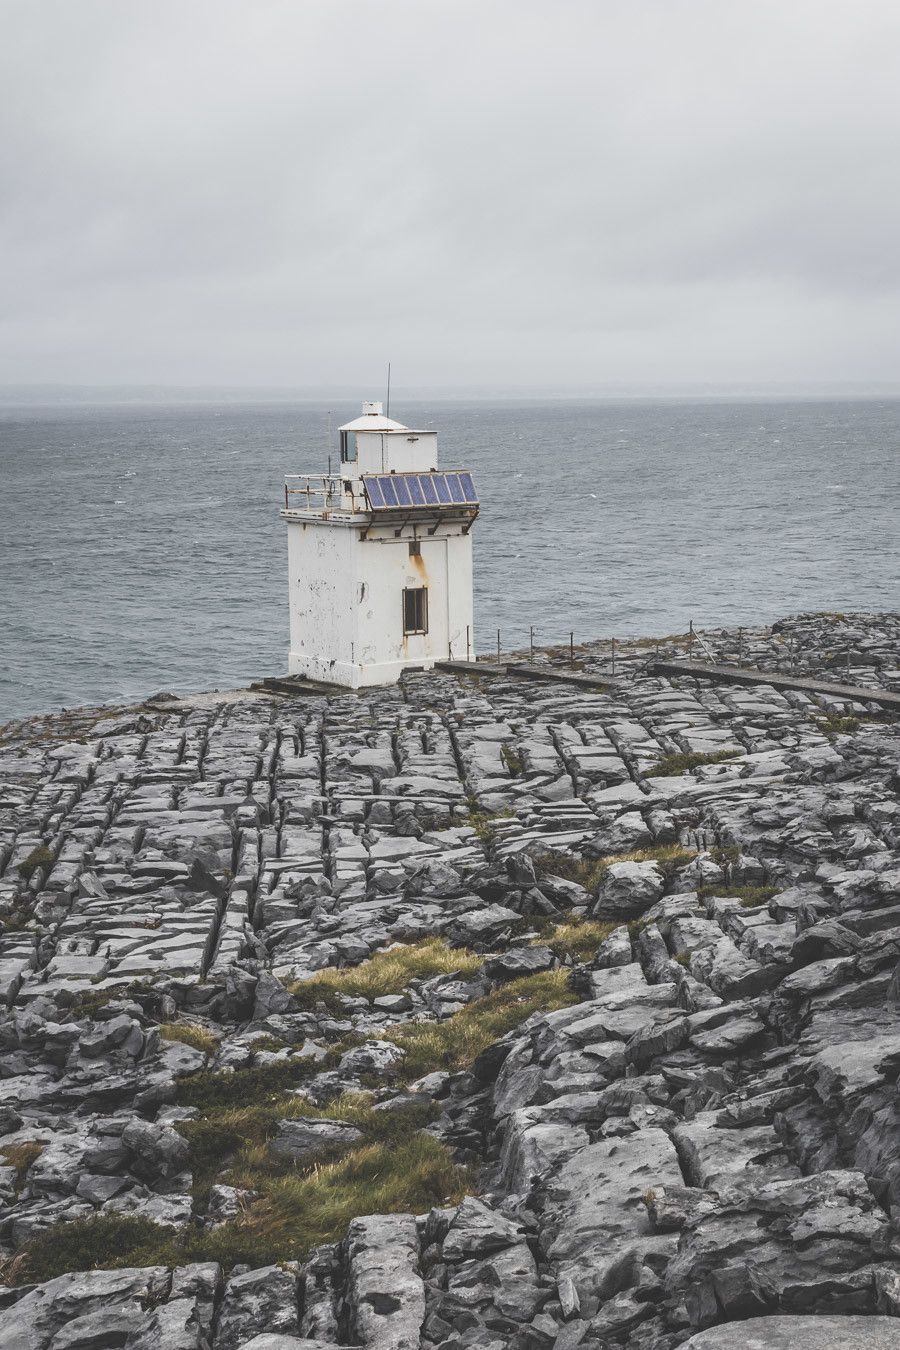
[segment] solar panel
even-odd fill
[[[364,476],[364,482],[370,507],[374,511],[416,509],[439,509],[457,506],[478,506],[478,499],[470,472],[463,471],[455,473],[432,472],[420,474],[407,473],[372,476]]]
[[[394,487],[397,495],[398,503],[402,506],[407,506],[411,505],[411,501],[407,479],[398,475],[394,479]]]
[[[467,503],[478,504],[478,499],[474,487],[473,481],[470,473],[462,471],[459,475],[459,480],[462,486],[463,492]]]
[[[452,501],[456,504],[465,504],[465,498],[461,484],[458,475],[454,474],[446,474],[446,480]]]

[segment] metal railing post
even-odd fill
[[[741,626],[738,631],[738,665],[740,665],[742,661],[743,631]]]
[[[616,642],[614,637],[611,640],[612,671],[612,678],[615,678]]]
[[[534,662],[533,661],[534,657],[534,629],[533,624],[530,628],[530,661]]]
[[[468,663],[470,660],[470,625],[466,625],[466,659]]]
[[[501,655],[501,633],[498,627],[497,634],[497,664],[500,665]]]
[[[574,668],[574,633],[573,630],[570,634],[570,666]]]

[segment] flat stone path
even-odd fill
[[[734,683],[746,685],[767,685],[779,690],[792,690],[809,694],[824,694],[844,700],[863,703],[873,703],[900,712],[900,693],[881,688],[874,688],[820,679],[778,674],[773,672],[744,667],[724,666],[677,659],[677,660],[653,660],[646,669],[650,675],[685,676],[721,683]]]

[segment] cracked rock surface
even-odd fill
[[[795,1350],[900,1347],[900,732],[878,702],[646,675],[655,643],[618,650],[599,642],[578,649],[578,668],[606,687],[504,676],[409,672],[391,689],[289,698],[241,693],[60,714],[0,728],[0,1350],[298,1350],[352,1345],[374,1350],[605,1350]],[[863,690],[900,690],[900,617],[888,615],[801,615],[766,629],[705,635],[715,659],[851,681]],[[537,662],[565,677],[569,660],[545,651]]]

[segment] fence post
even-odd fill
[[[530,661],[533,662],[534,656],[534,628],[532,624],[530,627]]]
[[[466,659],[468,663],[470,660],[470,625],[467,625],[466,630]]]
[[[688,651],[689,659],[692,659],[694,637],[693,624],[692,618],[689,622],[688,645]]]
[[[743,630],[741,626],[738,631],[738,665],[740,666],[742,659]]]
[[[501,633],[498,627],[497,634],[497,664],[500,665],[501,655]]]
[[[612,671],[612,678],[615,678],[616,641],[615,638],[611,638]]]

